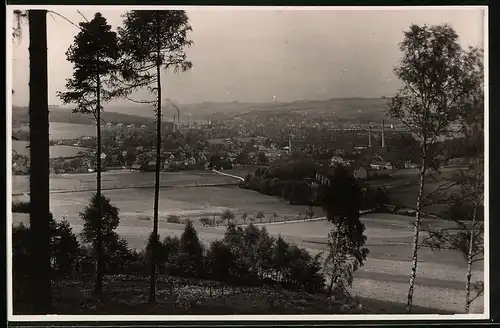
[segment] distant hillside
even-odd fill
[[[224,103],[208,102],[193,104],[179,104],[181,116],[181,121],[186,120],[190,117],[196,120],[204,120],[227,116],[251,116],[257,113],[264,113],[269,115],[276,114],[291,113],[303,115],[310,117],[320,117],[334,115],[341,119],[359,122],[373,121],[385,118],[390,98],[334,98],[329,100],[315,101],[306,100],[287,103],[248,103],[232,102]],[[134,105],[121,106],[114,105],[106,107],[102,115],[104,121],[109,121],[113,123],[134,124],[150,124],[154,122],[154,111],[148,106]],[[56,108],[51,108],[50,117],[51,122],[82,124],[93,124],[93,119],[92,115],[73,114],[70,109]],[[28,123],[28,107],[14,107],[13,112],[13,126]],[[165,104],[163,110],[164,121],[172,121],[173,117],[177,112],[173,105]]]
[[[318,101],[312,101],[306,100],[287,103],[242,103],[238,102],[226,103],[219,103],[209,102],[194,104],[180,105],[181,113],[181,118],[186,119],[187,116],[182,114],[191,113],[193,119],[209,119],[215,116],[250,116],[259,113],[274,114],[291,113],[303,115],[310,117],[318,117],[334,115],[342,119],[357,121],[368,121],[379,120],[386,117],[386,112],[391,98],[333,98],[333,99]],[[169,109],[165,109],[166,114],[173,113]]]
[[[50,108],[49,118],[50,122],[67,123],[89,125],[94,124],[95,120],[93,116],[89,114],[82,114],[72,113],[70,109],[56,108]],[[107,111],[102,113],[101,117],[105,122],[129,124],[150,124],[154,123],[154,118],[150,117],[144,117],[136,115],[131,115],[115,112],[109,112]],[[28,107],[13,107],[12,114],[12,123],[13,127],[18,127],[29,123]]]

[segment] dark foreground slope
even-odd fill
[[[249,315],[315,314],[405,314],[405,307],[401,304],[370,299],[359,299],[362,306],[351,308],[342,305],[342,301],[308,294],[301,292],[292,292],[269,287],[255,287],[233,286],[211,281],[164,276],[159,276],[157,284],[157,304],[147,304],[149,285],[149,277],[131,275],[115,275],[106,277],[104,283],[104,295],[99,299],[92,294],[93,288],[93,281],[89,278],[70,278],[59,281],[53,284],[54,306],[54,313],[70,315],[220,315],[242,314]],[[451,314],[445,311],[415,306],[412,313],[421,314]],[[26,313],[21,304],[14,312],[20,315]]]

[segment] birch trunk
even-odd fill
[[[467,260],[467,267],[466,284],[465,289],[466,293],[465,298],[465,312],[469,314],[471,301],[470,294],[470,290],[472,271],[473,250],[474,238],[474,227],[476,219],[477,211],[477,206],[474,206],[473,212],[472,223],[470,234],[468,251]]]
[[[426,169],[425,162],[425,155],[422,163],[422,167],[420,173],[420,182],[419,191],[417,197],[416,216],[414,226],[414,233],[412,255],[412,267],[410,277],[408,293],[407,297],[407,301],[406,312],[411,313],[413,302],[414,285],[416,276],[418,261],[418,250],[420,226],[420,222],[422,214],[421,207],[422,209],[423,190],[424,192],[425,178]]]

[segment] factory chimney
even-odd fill
[[[177,116],[178,126],[180,130],[180,110],[176,105],[177,112]]]
[[[382,120],[382,130],[381,135],[382,143],[381,147],[382,145],[382,148],[385,148],[385,133],[384,120]]]
[[[173,131],[176,132],[176,114],[174,114],[173,121]]]
[[[292,152],[292,135],[290,130],[289,132],[288,144],[289,148],[289,154],[293,153]]]
[[[371,148],[372,146],[372,140],[371,129],[371,125],[369,125],[368,136],[369,140],[368,141],[368,147]]]

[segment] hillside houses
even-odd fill
[[[393,168],[391,162],[380,160],[379,161],[375,161],[370,164],[370,169],[378,171],[383,170],[392,170]]]

